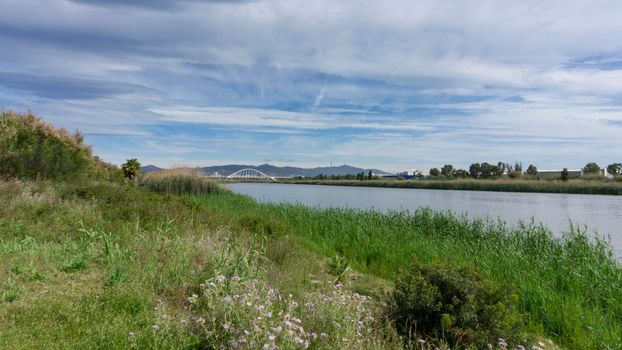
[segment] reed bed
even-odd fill
[[[380,187],[426,189],[451,190],[489,191],[504,192],[528,192],[551,193],[590,194],[615,195],[622,195],[622,184],[620,178],[616,178],[615,181],[575,180],[568,181],[544,180],[512,180],[508,179],[490,180],[476,180],[472,179],[458,180],[368,180],[364,181],[348,180],[293,180],[287,181],[284,183],[349,186]]]
[[[474,220],[448,212],[436,212],[424,208],[415,213],[401,212],[382,213],[341,209],[316,209],[287,204],[258,204],[250,198],[231,194],[224,194],[199,200],[205,207],[241,218],[250,216],[263,219],[266,223],[279,222],[286,226],[285,230],[300,239],[307,248],[328,257],[339,255],[358,271],[392,280],[413,261],[470,265],[482,270],[496,283],[515,286],[521,311],[535,333],[541,332],[566,347],[574,349],[622,349],[622,269],[606,240],[594,238],[579,228],[570,226],[564,237],[556,237],[545,227],[530,221],[512,229],[502,222]]]
[[[217,182],[205,176],[200,170],[189,168],[178,168],[176,169],[166,170],[148,173],[141,179],[141,184],[150,190],[157,193],[172,195],[180,195],[189,194],[196,195],[216,193],[222,190]]]

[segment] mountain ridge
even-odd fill
[[[361,168],[352,166],[345,164],[339,166],[307,168],[295,167],[283,167],[267,164],[253,165],[231,164],[222,165],[203,167],[198,167],[207,175],[219,175],[226,176],[238,171],[246,168],[255,169],[271,176],[287,177],[290,176],[300,176],[313,177],[321,174],[326,175],[343,175],[354,174],[362,172],[367,173],[371,170],[375,174],[390,174],[380,169]],[[141,172],[145,173],[154,171],[165,170],[152,164],[141,167]]]

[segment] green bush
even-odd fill
[[[64,129],[59,129],[47,124],[30,112],[24,115],[20,115],[12,112],[0,113],[0,176],[14,178],[33,178],[48,179],[73,178],[88,175],[104,175],[109,177],[118,171],[112,166],[92,156],[91,148],[83,143],[83,136],[77,131],[72,135]]]
[[[392,317],[399,332],[410,339],[425,338],[447,342],[451,347],[466,348],[474,346],[484,348],[490,344],[496,344],[500,337],[518,343],[521,334],[521,316],[515,311],[517,301],[512,289],[506,286],[499,286],[492,283],[480,273],[472,268],[462,266],[414,263],[410,269],[403,272],[396,282],[396,287],[393,293],[393,304]]]

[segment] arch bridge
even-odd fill
[[[228,179],[267,179],[273,181],[278,181],[273,177],[268,175],[256,169],[249,168],[245,168],[231,174],[226,177]]]

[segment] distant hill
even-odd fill
[[[225,176],[246,168],[250,168],[258,170],[268,175],[280,177],[299,176],[313,177],[321,174],[326,175],[343,175],[354,174],[362,172],[366,173],[370,170],[375,174],[389,174],[379,169],[367,169],[345,165],[330,167],[304,168],[294,167],[281,167],[268,164],[263,164],[258,166],[250,165],[242,165],[232,164],[226,165],[205,167],[201,169],[208,175],[213,175],[217,174]],[[148,172],[162,170],[158,167],[153,165],[148,165],[141,168],[141,172]]]
[[[158,171],[162,170],[162,168],[160,168],[154,165],[146,165],[148,166],[143,166],[140,168],[140,172],[145,173],[151,172]]]
[[[363,172],[367,173],[370,169],[366,169],[345,165],[330,167],[304,168],[294,167],[281,167],[268,164],[263,164],[258,166],[248,165],[226,165],[220,166],[204,167],[203,170],[206,174],[212,175],[216,173],[223,175],[228,175],[245,168],[251,168],[256,169],[268,175],[281,177],[294,176],[302,176],[313,177],[321,174],[326,175],[345,175]],[[373,173],[378,174],[387,174],[384,171],[376,169],[371,169]]]

